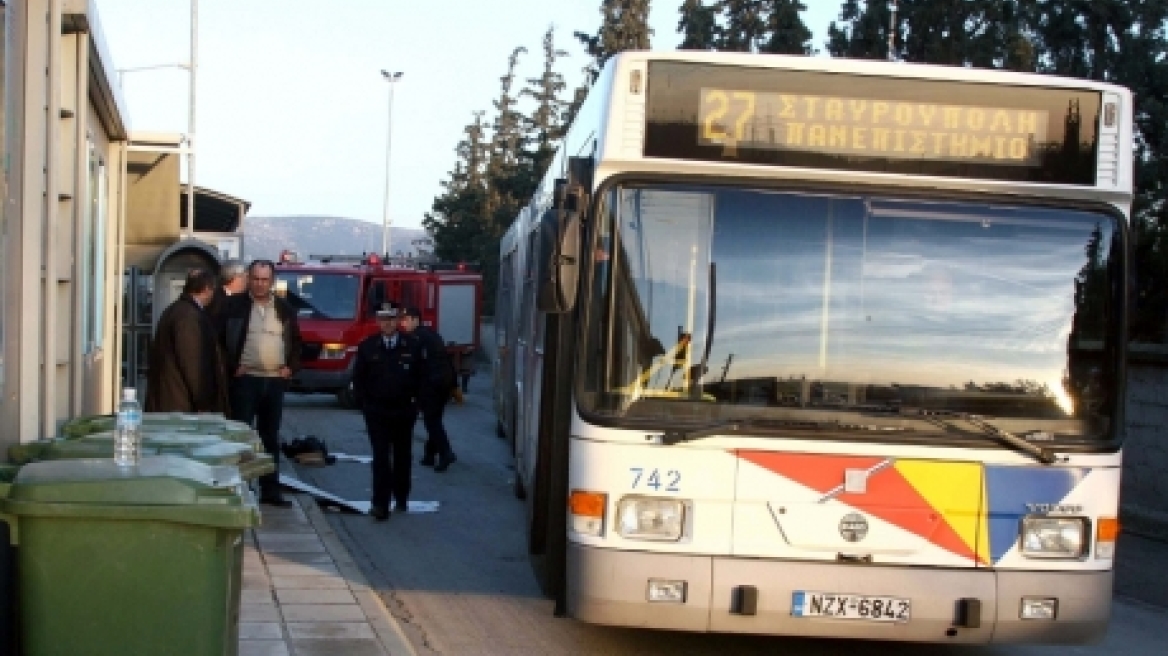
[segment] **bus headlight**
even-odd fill
[[[618,534],[627,539],[657,541],[679,541],[684,533],[687,516],[686,508],[689,503],[685,500],[666,498],[629,496],[621,499],[617,513]]]
[[[1087,519],[1080,517],[1056,517],[1032,516],[1023,518],[1021,530],[1021,549],[1024,556],[1029,558],[1072,559],[1081,558],[1085,553],[1087,530]]]
[[[344,359],[347,349],[345,344],[331,343],[327,343],[322,345],[321,351],[319,357],[322,360],[339,360]]]

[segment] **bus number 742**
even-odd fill
[[[635,490],[639,488],[649,488],[655,491],[680,492],[681,473],[676,470],[668,470],[663,473],[658,469],[649,469],[637,467],[633,467],[629,469],[633,478],[631,488]]]

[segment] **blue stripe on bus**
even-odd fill
[[[1066,468],[999,466],[987,466],[985,470],[988,510],[988,525],[991,561],[996,562],[1012,548],[1019,538],[1020,519],[1028,513],[1027,504],[1059,504],[1091,470],[1086,468]]]

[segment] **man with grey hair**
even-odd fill
[[[215,296],[206,310],[213,320],[217,320],[225,304],[228,297],[242,293],[248,289],[248,273],[246,265],[238,260],[228,260],[220,267],[219,284],[215,289]]]

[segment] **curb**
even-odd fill
[[[325,516],[311,496],[297,495],[298,500],[310,523],[319,536],[342,576],[346,579],[350,589],[386,652],[392,656],[419,656],[401,626],[389,611],[376,591],[371,586],[351,555],[341,542]]]

